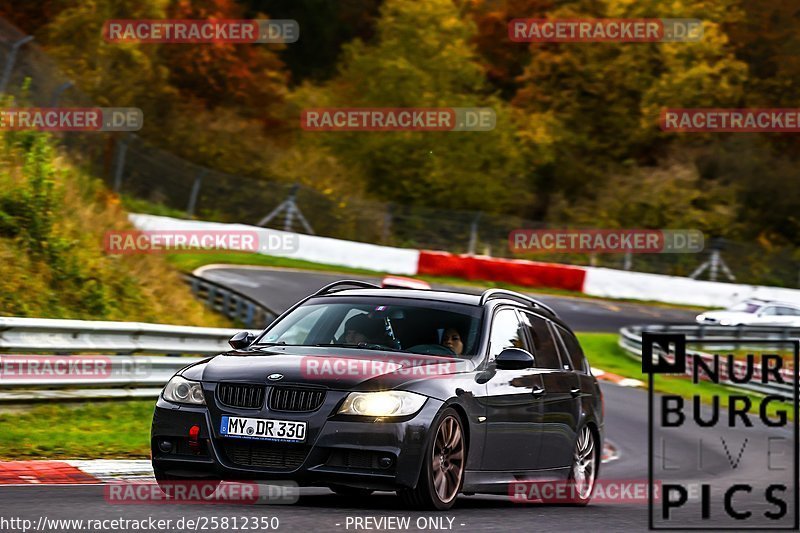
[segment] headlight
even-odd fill
[[[201,385],[199,382],[187,380],[180,376],[174,376],[167,384],[164,389],[162,394],[164,399],[171,402],[196,405],[206,405]]]
[[[412,415],[420,410],[427,398],[416,393],[400,391],[383,391],[385,392],[355,393],[350,393],[339,410],[338,414],[378,417],[395,417]]]

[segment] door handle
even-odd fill
[[[576,397],[580,395],[581,391],[580,387],[575,387],[571,389],[570,388],[570,392],[573,397]]]
[[[545,393],[545,389],[541,387],[534,387],[532,391],[532,395],[537,397],[541,396]]]

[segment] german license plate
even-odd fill
[[[222,436],[265,440],[301,442],[305,441],[306,436],[307,422],[229,416],[224,415],[221,421],[220,432]]]

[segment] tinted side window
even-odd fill
[[[792,308],[786,307],[778,307],[778,315],[785,316],[795,316],[799,314],[798,312],[799,311]]]
[[[503,349],[513,347],[527,349],[524,340],[524,334],[515,311],[511,309],[504,309],[499,311],[495,314],[491,329],[489,360],[493,360]]]
[[[526,313],[522,313],[524,322],[528,330],[529,335],[535,350],[535,359],[536,367],[550,369],[562,369],[561,361],[552,335],[545,320],[537,316]]]
[[[778,314],[777,309],[776,307],[768,307],[763,310],[761,314],[765,316],[771,316],[776,315]]]
[[[563,328],[559,326],[556,326],[559,333],[569,354],[573,369],[577,371],[587,372],[588,370],[583,351],[574,335]]]

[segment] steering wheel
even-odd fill
[[[431,355],[439,355],[456,356],[455,352],[448,347],[437,344],[421,344],[414,346],[410,347],[407,351],[415,353],[419,353]]]

